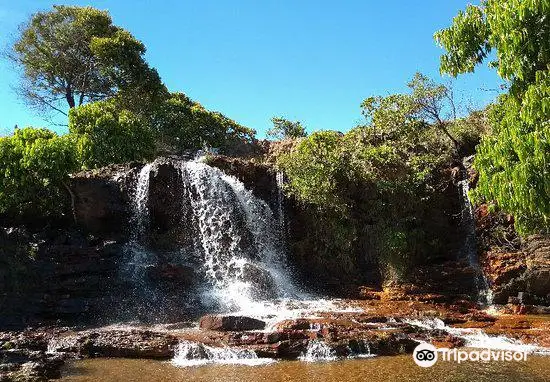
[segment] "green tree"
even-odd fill
[[[35,13],[24,26],[8,57],[23,70],[21,93],[32,105],[45,109],[54,109],[66,115],[66,105],[70,108],[81,105],[87,102],[100,100],[115,95],[120,90],[126,90],[125,97],[132,95],[143,98],[145,95],[156,94],[165,90],[156,71],[148,66],[143,57],[146,48],[129,33],[113,24],[108,12],[88,7],[64,6],[54,6],[52,11]]]
[[[155,152],[154,136],[149,127],[137,116],[129,110],[121,109],[113,99],[91,103],[71,109],[69,116],[69,128],[70,134],[77,143],[77,149],[79,162],[83,168],[94,168],[116,163],[121,163],[134,160],[144,160],[152,158]]]
[[[460,145],[456,138],[451,134],[449,128],[456,119],[456,109],[451,89],[447,86],[436,83],[421,73],[417,73],[408,84],[410,92],[406,94],[396,94],[384,97],[380,96],[366,98],[361,105],[363,114],[374,130],[384,139],[397,135],[410,133],[414,130],[430,127],[434,127],[445,135],[454,145],[458,149]]]
[[[173,152],[180,152],[187,149],[198,149],[206,146],[210,147],[223,148],[235,140],[251,141],[255,134],[254,130],[244,127],[220,113],[207,110],[199,103],[192,100],[183,93],[172,93],[170,97],[166,99],[154,113],[152,124],[156,130],[159,143],[164,151]]]
[[[58,136],[53,132],[45,129],[25,128],[15,130],[12,136],[0,137],[0,212],[9,216],[18,217],[26,215],[35,217],[59,215],[65,211],[66,204],[62,200],[69,200],[66,184],[70,173],[78,168],[74,143],[69,136]]]
[[[550,3],[546,0],[485,0],[480,7],[469,6],[455,17],[451,26],[435,34],[436,41],[446,50],[441,59],[441,71],[455,76],[461,73],[472,72],[494,49],[496,58],[490,65],[497,68],[499,75],[510,84],[510,93],[502,96],[491,110],[492,134],[482,139],[478,149],[474,165],[479,172],[479,182],[473,193],[475,201],[494,201],[502,209],[514,215],[517,230],[522,234],[550,230],[550,145],[549,141],[550,99]]]
[[[267,131],[267,135],[275,139],[296,138],[306,137],[307,133],[305,129],[299,121],[292,121],[279,117],[272,118],[273,128]]]

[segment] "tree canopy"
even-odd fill
[[[158,142],[165,151],[177,153],[187,149],[197,149],[207,147],[223,148],[232,142],[239,140],[246,141],[252,140],[255,134],[254,130],[242,126],[219,112],[209,111],[199,103],[192,100],[183,93],[173,93],[162,102],[154,113],[152,122],[158,138]]]
[[[114,25],[108,13],[91,7],[61,6],[55,5],[53,11],[35,13],[26,24],[22,26],[19,36],[8,57],[23,69],[23,73],[20,91],[30,104],[45,109],[54,109],[67,115],[66,107],[72,108],[76,106],[114,96],[121,90],[125,90],[125,97],[132,95],[142,98],[146,95],[165,91],[157,72],[144,61],[145,46],[126,31]]]
[[[294,138],[299,138],[307,136],[307,133],[304,126],[298,121],[291,121],[284,118],[278,117],[273,117],[271,120],[273,124],[273,127],[267,131],[267,136],[277,139]]]
[[[441,58],[441,71],[455,76],[461,73],[470,72],[487,57],[492,50],[496,51],[496,60],[489,64],[497,68],[499,75],[511,85],[509,94],[502,95],[491,110],[492,134],[484,138],[479,146],[474,165],[479,172],[479,183],[473,194],[475,200],[492,202],[515,217],[516,228],[522,234],[550,230],[550,16],[550,3],[546,0],[485,0],[480,7],[470,5],[455,17],[451,26],[436,33],[435,38],[446,51]]]

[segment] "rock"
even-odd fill
[[[253,298],[260,300],[267,300],[272,296],[276,294],[276,285],[273,278],[269,272],[249,263],[246,263],[243,268],[243,279],[251,282],[254,287],[251,292],[252,292]]]
[[[263,330],[266,324],[263,321],[249,317],[243,316],[208,315],[201,317],[199,324],[199,328],[206,330],[229,331]]]
[[[377,288],[366,286],[360,286],[358,289],[358,298],[368,300],[380,300],[381,296],[380,295],[381,291]]]
[[[309,320],[305,319],[300,319],[292,320],[288,319],[290,320],[284,320],[276,324],[276,329],[280,331],[306,330],[307,330],[311,329],[312,325],[312,324]]]
[[[79,224],[89,232],[93,233],[100,234],[104,237],[114,237],[119,236],[124,233],[130,213],[125,193],[123,189],[124,185],[117,182],[114,178],[117,174],[126,174],[132,172],[129,167],[115,166],[111,166],[98,171],[93,170],[80,173],[73,176],[69,185],[75,197],[74,200],[76,219]]]
[[[504,304],[509,302],[513,304],[536,305],[550,305],[550,235],[533,235],[522,240],[520,249],[509,251],[503,251],[498,248],[491,249],[481,254],[481,260],[484,272],[490,283],[494,296],[493,303]]]

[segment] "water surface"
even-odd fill
[[[356,382],[415,381],[440,381],[453,382],[480,381],[521,382],[526,381],[537,382],[550,381],[550,358],[539,356],[529,356],[526,362],[467,362],[460,364],[445,362],[440,362],[430,368],[421,368],[414,363],[410,354],[401,356],[322,362],[281,361],[261,366],[229,365],[210,365],[195,367],[177,367],[168,362],[148,360],[116,359],[92,359],[79,361],[65,368],[63,382],[109,382],[114,381],[151,382],[193,381],[248,382],[273,381],[289,382],[298,381]]]

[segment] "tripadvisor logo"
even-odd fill
[[[418,366],[425,367],[431,367],[439,360],[449,362],[451,361],[460,363],[467,361],[477,362],[500,361],[527,361],[527,352],[523,352],[507,350],[495,350],[487,349],[479,350],[477,349],[463,350],[444,348],[437,348],[428,343],[421,343],[414,349],[413,356],[413,360]]]

